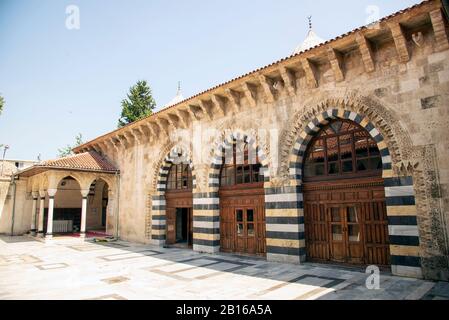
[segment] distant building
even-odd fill
[[[0,175],[3,176],[10,176],[15,173],[30,167],[38,163],[38,161],[28,160],[6,159],[4,160],[0,160]]]

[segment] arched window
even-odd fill
[[[224,187],[228,186],[257,183],[262,182],[260,175],[260,170],[261,166],[257,154],[257,149],[255,150],[249,148],[247,143],[242,141],[234,141],[231,149],[225,151],[225,154],[223,158],[223,164],[220,175],[220,186]]]
[[[167,190],[188,190],[192,189],[192,174],[190,166],[187,164],[173,164],[170,169],[170,170],[167,182]]]
[[[337,120],[324,127],[312,141],[306,152],[306,159],[304,163],[304,176],[305,180],[320,180],[340,178],[348,178],[358,176],[363,176],[378,175],[382,169],[382,159],[377,144],[366,130],[354,122],[345,120],[343,121]]]

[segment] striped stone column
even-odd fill
[[[151,243],[157,246],[161,246],[165,245],[166,237],[166,201],[164,195],[154,195],[152,198],[152,218]]]
[[[395,176],[391,170],[385,170],[384,175],[386,200],[388,220],[391,262],[392,273],[396,275],[422,278],[421,260],[419,250],[420,243],[417,219],[417,213],[413,183],[413,178],[409,176],[401,177]]]
[[[305,260],[304,214],[303,213],[303,201],[299,186],[295,187],[265,188],[266,224],[267,260],[272,261],[295,263],[299,263]]]
[[[157,246],[161,246],[165,245],[166,241],[166,198],[165,200],[166,185],[170,169],[172,164],[172,160],[170,156],[167,156],[164,160],[163,164],[159,171],[158,180],[156,188],[156,193],[152,197],[151,236],[151,243]]]
[[[212,192],[208,193],[195,193],[193,196],[193,250],[198,252],[211,253],[211,254],[219,252],[220,248],[220,215],[219,196],[218,192]]]
[[[223,143],[217,150],[212,160],[209,176],[208,185],[208,192],[200,193],[197,192],[193,194],[193,223],[194,231],[193,238],[193,247],[194,251],[214,254],[220,251],[220,202],[219,195],[220,177],[219,173],[223,162],[223,151],[225,146],[228,147],[227,143]]]

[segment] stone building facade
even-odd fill
[[[448,22],[441,0],[430,0],[387,17],[372,25],[363,27],[188,98],[151,116],[95,139],[75,149],[76,154],[96,153],[118,169],[107,181],[114,201],[110,203],[109,230],[125,240],[162,245],[167,243],[173,228],[170,221],[185,214],[178,210],[171,212],[168,186],[172,177],[183,185],[184,178],[192,180],[184,185],[191,196],[181,207],[191,207],[192,222],[186,222],[191,228],[193,250],[215,254],[229,244],[237,252],[261,254],[269,260],[302,263],[309,260],[312,248],[308,242],[311,236],[312,194],[329,195],[318,200],[323,215],[323,243],[313,247],[318,258],[320,248],[328,248],[331,257],[341,256],[341,261],[360,261],[376,261],[376,257],[366,258],[372,254],[387,255],[388,261],[380,264],[389,266],[394,274],[429,279],[449,279],[448,251],[449,189],[449,59]],[[313,161],[311,145],[317,141],[332,141],[322,133],[342,123],[363,136],[374,156],[382,160],[376,171],[376,177],[356,176],[364,162],[355,157],[349,165],[354,175],[346,179],[308,183],[304,168],[305,161]],[[255,154],[257,167],[246,166],[253,174],[251,192],[245,189],[245,184],[223,192],[223,164],[239,143]],[[362,200],[364,190],[379,203],[380,212],[385,212],[385,219],[357,224],[361,216],[349,219],[350,212],[367,212],[376,206],[373,200]],[[32,175],[21,178],[29,194],[54,189]],[[235,224],[230,227],[231,235],[224,232],[225,198],[235,202]],[[387,231],[386,238],[372,247],[368,239],[371,227]],[[337,171],[344,172],[343,135],[336,135],[340,143]],[[326,171],[334,167],[328,145],[326,150]],[[333,211],[341,215],[335,222],[329,216]],[[173,174],[173,166],[180,166],[179,176]],[[235,243],[224,244],[224,238],[235,239]],[[261,188],[263,203],[259,201],[257,188]],[[360,240],[366,244],[358,248],[355,243]],[[68,168],[56,181],[71,172]],[[98,172],[87,172],[94,179]],[[93,180],[88,178],[83,190]],[[348,207],[351,198],[355,207]]]

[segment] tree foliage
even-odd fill
[[[152,114],[153,111],[156,106],[156,103],[152,95],[152,92],[150,87],[145,80],[141,80],[143,81],[138,81],[135,85],[130,88],[126,98],[121,103],[122,111],[121,116],[118,122],[118,126],[119,128],[124,126],[135,121],[139,120]]]
[[[59,155],[58,155],[60,158],[69,156],[74,154],[72,150],[74,148],[84,143],[82,138],[82,134],[80,132],[75,138],[75,143],[73,146],[69,145],[65,145],[67,146],[59,149],[58,148]]]
[[[4,108],[5,102],[4,98],[0,95],[0,116]]]

